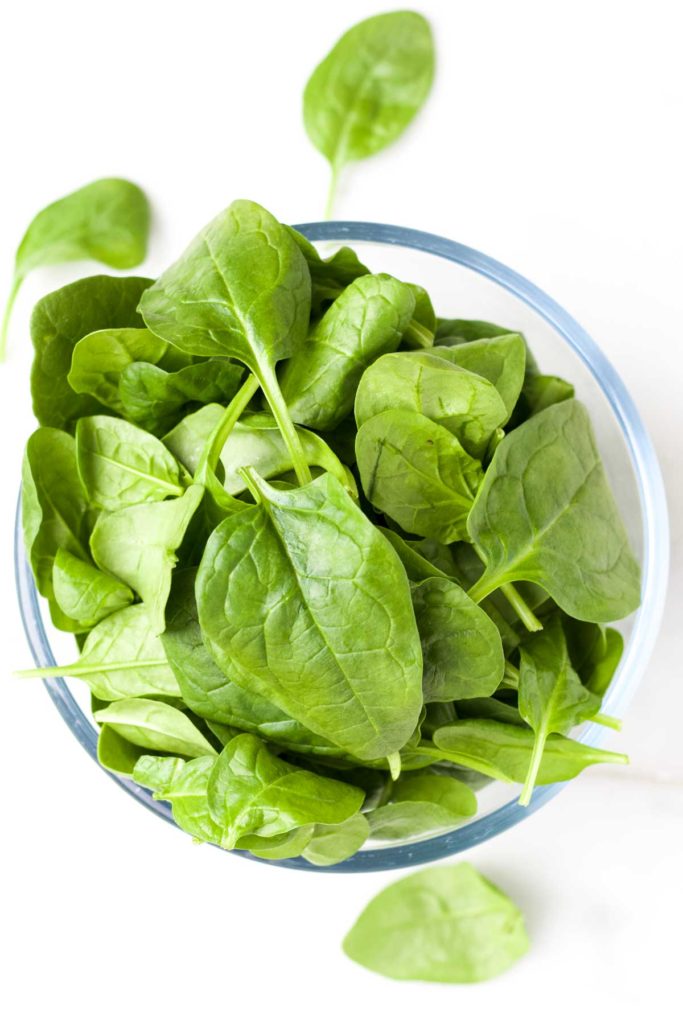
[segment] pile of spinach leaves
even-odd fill
[[[348,248],[323,258],[312,244],[254,202],[240,200],[218,215],[158,279],[97,276],[78,281],[40,299],[33,313],[33,405],[40,425],[27,443],[22,491],[25,544],[39,591],[47,599],[55,626],[75,635],[80,653],[71,665],[32,669],[24,675],[81,678],[91,690],[102,765],[134,779],[171,804],[176,822],[195,838],[269,859],[302,856],[320,867],[349,858],[367,841],[396,842],[458,827],[477,811],[476,790],[492,779],[520,785],[526,804],[535,786],[572,778],[591,763],[625,763],[625,756],[585,746],[567,734],[582,721],[604,721],[600,706],[621,653],[621,637],[608,623],[628,616],[639,603],[639,572],[602,466],[587,413],[567,383],[541,375],[522,336],[511,326],[437,316],[423,287],[366,268]]]

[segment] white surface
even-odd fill
[[[1,512],[3,648],[3,787],[1,1016],[14,1024],[63,1017],[71,1022],[216,1019],[365,1021],[380,1015],[399,1023],[423,1019],[563,1021],[608,1019],[674,1021],[679,1015],[683,764],[680,632],[683,609],[681,442],[683,431],[681,351],[681,243],[680,64],[673,3],[422,2],[433,23],[441,57],[437,85],[425,114],[398,146],[347,174],[336,215],[404,223],[450,236],[494,255],[538,283],[579,319],[617,365],[655,441],[668,483],[674,548],[670,600],[658,649],[618,744],[633,755],[628,773],[594,770],[526,824],[471,852],[469,859],[517,898],[527,913],[534,951],[513,972],[486,986],[455,988],[390,983],[345,961],[338,943],[363,904],[392,876],[313,876],[253,864],[192,843],[134,803],[92,765],[59,719],[40,683],[12,681],[9,669],[30,663],[15,604],[10,540],[22,444],[30,431],[28,313],[38,296],[93,266],[38,273],[26,284],[15,310],[8,363],[0,369],[4,486]],[[254,197],[287,221],[318,219],[324,204],[327,169],[304,135],[298,108],[306,76],[341,31],[360,18],[391,5],[365,2],[213,3],[25,3],[4,6],[0,92],[5,100],[0,199],[2,288],[9,284],[12,252],[31,216],[46,202],[100,175],[121,174],[141,182],[155,202],[157,225],[147,270],[161,268],[207,219],[237,196]]]

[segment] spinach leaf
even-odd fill
[[[327,305],[334,301],[346,287],[359,277],[370,273],[369,269],[361,263],[356,254],[351,248],[344,246],[325,259],[321,257],[313,244],[303,235],[291,227],[287,227],[304,255],[310,272],[312,287],[311,312],[314,317],[318,317]]]
[[[297,828],[285,833],[271,837],[252,835],[243,836],[235,843],[235,849],[247,850],[261,859],[270,860],[281,860],[300,856],[303,852],[314,835],[316,826],[308,825]]]
[[[428,96],[434,75],[434,50],[432,36],[428,23],[421,15],[410,11],[399,11],[374,16],[358,23],[345,33],[311,75],[304,92],[304,124],[312,143],[331,163],[332,179],[327,209],[330,216],[338,174],[347,163],[373,155],[397,139],[416,115]]]
[[[343,941],[344,951],[352,960],[377,973],[398,980],[414,979],[434,982],[467,983],[483,981],[504,972],[528,951],[529,942],[521,913],[507,896],[466,863],[426,869],[403,878],[387,887],[370,902]]]
[[[412,319],[407,327],[402,339],[402,344],[405,348],[418,350],[429,349],[433,346],[437,320],[436,315],[429,294],[422,286],[415,284],[407,285],[411,290],[415,299],[415,307]]]
[[[355,854],[370,836],[370,829],[366,815],[357,813],[338,825],[316,825],[313,834],[301,852],[305,860],[319,867],[329,866],[342,862]]]
[[[391,546],[365,517],[339,483],[327,473],[297,491],[279,491],[265,483],[256,473],[244,471],[257,504],[224,520],[209,539],[200,565],[196,590],[202,632],[212,657],[231,680],[268,698],[307,727],[363,760],[381,759],[398,751],[413,733],[421,705],[421,653],[407,579]]]
[[[444,701],[489,696],[494,692],[504,675],[504,655],[500,636],[493,622],[467,595],[455,582],[444,578],[432,577],[412,586],[412,598],[423,652],[423,695],[425,702]]]
[[[121,415],[125,415],[125,409],[118,392],[121,375],[128,366],[136,362],[158,363],[170,347],[146,328],[126,328],[97,330],[83,337],[75,344],[71,357],[71,367],[67,377],[68,384],[74,392],[92,396],[105,406]]]
[[[306,344],[288,360],[281,376],[282,392],[293,421],[318,430],[332,430],[352,412],[356,389],[364,371],[374,359],[397,348],[414,312],[415,298],[409,286],[386,274],[361,276],[346,288],[315,326]]]
[[[463,343],[451,347],[437,346],[430,350],[432,354],[446,360],[451,364],[457,365],[488,380],[496,387],[506,408],[506,420],[511,416],[519,397],[524,382],[526,359],[526,345],[523,337],[519,334],[509,334],[499,337]]]
[[[385,527],[379,526],[378,528],[389,541],[399,556],[409,580],[413,583],[420,583],[433,577],[448,579],[449,575],[436,566],[423,555],[414,545],[407,541],[394,531]]]
[[[98,400],[89,394],[77,394],[68,381],[75,344],[84,336],[105,328],[135,328],[144,326],[135,310],[141,294],[150,283],[148,279],[137,277],[118,278],[101,275],[77,281],[45,296],[35,305],[31,319],[31,335],[35,353],[31,373],[31,388],[34,413],[40,424],[72,431],[76,420],[80,417],[105,411]]]
[[[90,500],[97,507],[111,511],[146,502],[161,501],[168,497],[180,497],[185,491],[181,478],[181,468],[161,441],[138,427],[124,420],[102,415],[81,418],[77,423],[76,442],[78,470]]]
[[[585,688],[571,665],[559,615],[555,614],[546,624],[542,632],[533,635],[522,645],[519,682],[519,710],[522,717],[534,730],[534,745],[524,786],[519,803],[525,806],[529,803],[541,762],[545,743],[550,733],[564,733],[597,713],[600,707],[600,699]]]
[[[78,623],[78,632],[87,631],[109,615],[130,605],[134,598],[132,591],[123,583],[97,569],[91,564],[73,555],[65,548],[59,548],[56,553],[52,569],[52,587],[54,599],[64,615]]]
[[[209,359],[180,368],[172,373],[148,362],[133,362],[124,368],[120,377],[118,389],[119,401],[127,418],[152,433],[162,433],[171,428],[184,408],[195,403],[203,404],[228,401],[236,394],[243,377],[242,368],[224,359]]]
[[[490,719],[463,719],[436,730],[432,738],[435,748],[430,752],[435,760],[451,760],[455,763],[501,781],[521,783],[525,781],[534,745],[534,734],[531,729]],[[599,763],[628,764],[626,755],[590,747],[560,735],[551,734],[546,741],[536,783],[542,785],[572,779],[588,766]],[[422,753],[430,753],[429,747],[422,745],[417,750]]]
[[[37,267],[83,259],[93,259],[118,269],[132,268],[142,262],[145,257],[150,216],[147,199],[139,187],[124,179],[108,178],[93,182],[54,202],[39,212],[28,227],[16,253],[14,275],[0,334],[0,359],[4,358],[10,316],[17,293],[25,277]]]
[[[97,742],[97,755],[100,765],[110,772],[128,777],[132,777],[138,759],[145,755],[145,750],[128,741],[107,724],[103,724],[99,731]]]
[[[571,662],[585,687],[591,692],[602,698],[606,693],[623,653],[624,645],[623,637],[617,630],[597,624],[582,622],[564,615],[562,620]]]
[[[157,695],[171,697],[180,696],[180,690],[166,658],[157,630],[155,621],[147,607],[137,604],[113,613],[96,625],[88,635],[78,660],[70,665],[32,668],[16,674],[22,678],[45,678],[67,676],[78,678],[86,682],[94,695],[102,700],[109,701],[130,697]]]
[[[472,718],[477,719],[489,718],[497,721],[520,726],[525,725],[524,721],[517,708],[499,699],[490,696],[489,698],[478,698],[458,701],[455,707],[456,717],[462,719]]]
[[[90,561],[88,541],[91,527],[91,510],[77,472],[75,445],[72,437],[62,431],[42,426],[32,434],[27,443],[22,468],[22,518],[24,545],[39,592],[48,599],[52,618],[57,628],[73,630],[78,626],[60,607],[55,598],[53,583],[53,564],[58,551],[62,549],[85,561]]]
[[[187,415],[161,439],[164,444],[176,459],[193,477],[198,470],[201,458],[209,440],[219,425],[225,411],[222,406],[213,403]]]
[[[476,795],[465,785],[456,779],[418,771],[404,774],[393,786],[389,803],[370,811],[367,816],[373,839],[395,840],[458,827],[465,818],[473,816],[477,809]]]
[[[373,417],[387,410],[402,409],[414,410],[444,427],[456,436],[467,452],[475,458],[483,458],[493,432],[507,419],[506,407],[495,386],[487,379],[441,359],[430,352],[401,352],[384,355],[365,371],[356,392],[355,414],[358,427]]]
[[[140,748],[176,754],[191,758],[215,753],[214,749],[184,712],[161,701],[142,698],[128,698],[114,701],[93,715],[99,724],[106,724],[124,739]]]
[[[365,495],[373,505],[389,515],[406,531],[447,543],[467,536],[466,522],[481,476],[481,464],[468,454],[457,439],[447,430],[416,411],[400,409],[385,411],[365,422],[359,429],[356,440],[357,463]]]
[[[214,723],[223,723],[247,732],[255,732],[281,747],[321,755],[341,755],[341,750],[327,740],[309,730],[258,693],[230,681],[212,659],[204,644],[198,619],[195,592],[196,569],[175,571],[166,611],[166,629],[161,638],[170,665],[177,679],[184,701],[191,710]]]
[[[152,790],[154,799],[170,801],[174,819],[179,827],[200,841],[220,844],[221,830],[210,814],[207,795],[208,781],[217,759],[215,754],[198,757],[186,762],[180,758],[144,755],[137,761],[132,778],[141,785]]]
[[[587,412],[578,401],[569,400],[545,409],[508,435],[497,449],[474,503],[468,522],[469,532],[486,560],[485,572],[469,593],[477,602],[507,581],[528,580],[542,586],[563,610],[574,617],[599,622],[622,618],[634,610],[639,604],[639,572],[599,457]]]
[[[344,821],[359,811],[364,798],[363,790],[288,764],[270,752],[265,744],[255,736],[242,734],[231,741],[217,758],[209,779],[208,798],[211,815],[220,827],[220,844],[226,848],[233,848],[240,837],[253,833],[265,837],[277,835],[308,824],[334,824]]]
[[[91,550],[97,566],[126,583],[139,595],[159,633],[164,629],[164,611],[171,583],[171,573],[177,559],[176,555],[192,517],[202,499],[203,487],[192,484],[182,497],[136,505],[101,514],[91,537]]]
[[[486,321],[441,318],[437,318],[437,324],[435,334],[435,341],[447,346],[476,341],[496,338],[514,333],[508,328]]]
[[[160,337],[184,351],[197,355],[231,357],[245,364],[255,376],[290,448],[300,482],[306,483],[311,477],[279,388],[274,368],[277,361],[293,355],[305,342],[310,311],[311,281],[306,260],[292,234],[261,206],[242,199],[234,203],[202,230],[185,252],[143,295],[139,306],[147,326]]]
[[[520,400],[518,414],[521,419],[527,419],[554,404],[574,398],[575,390],[573,385],[559,377],[539,374],[533,374],[526,379]]]

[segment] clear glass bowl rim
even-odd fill
[[[440,236],[405,227],[360,221],[327,221],[294,225],[312,241],[383,243],[413,249],[444,258],[483,275],[523,301],[550,324],[588,368],[604,394],[620,426],[635,470],[643,517],[643,600],[636,616],[630,641],[606,699],[605,712],[619,716],[624,712],[642,676],[655,643],[663,611],[669,565],[669,531],[665,491],[655,451],[633,401],[617,372],[585,330],[558,304],[534,284],[506,266],[472,248]],[[459,853],[514,826],[552,799],[567,783],[538,787],[526,809],[513,800],[484,816],[449,833],[393,846],[362,850],[344,863],[321,869],[300,858],[277,861],[262,861],[241,850],[232,852],[274,866],[306,870],[349,873],[386,870],[422,864]],[[16,517],[14,546],[16,586],[23,625],[36,666],[54,663],[37,593],[23,548],[20,501]],[[88,754],[97,762],[97,732],[76,701],[63,678],[43,680],[49,694],[68,727]],[[174,824],[169,804],[153,800],[150,792],[130,780],[106,772],[118,785],[156,814]],[[596,744],[605,729],[591,724],[581,735],[581,741]]]

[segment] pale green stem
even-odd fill
[[[535,734],[534,745],[528,771],[521,795],[518,802],[520,806],[528,806],[531,798],[541,764],[545,743],[545,736],[541,734]]]
[[[333,165],[331,170],[331,174],[327,197],[324,214],[324,220],[330,220],[331,218],[337,191],[339,172],[337,168]]]
[[[394,752],[387,757],[389,771],[391,776],[392,781],[396,781],[399,777],[401,773],[401,757],[399,752]]]
[[[7,338],[10,320],[13,308],[18,292],[24,278],[16,274],[13,279],[5,308],[1,327],[0,328],[0,362],[4,360],[6,354]]]
[[[434,340],[434,333],[414,319],[411,319],[405,331],[404,336],[405,340],[415,344],[422,348],[429,348],[433,346]]]
[[[224,446],[231,432],[253,396],[259,388],[259,383],[255,375],[250,373],[246,380],[227,406],[221,420],[214,431],[201,457],[194,480],[199,483],[205,483],[206,472],[214,473]]]
[[[485,580],[482,576],[468,591],[468,595],[477,605],[494,590],[499,588],[528,631],[533,632],[542,630],[543,626],[512,583],[497,584],[494,580]],[[481,561],[486,565],[486,557],[478,545],[474,545],[474,549]]]
[[[617,731],[621,731],[622,725],[622,721],[615,717],[599,712],[589,719],[592,722]]]
[[[297,479],[301,487],[313,480],[299,435],[292,421],[273,369],[269,366],[259,367],[258,373],[260,385],[288,450]]]
[[[152,660],[150,661],[101,663],[91,665],[76,663],[60,666],[40,666],[35,668],[17,671],[12,674],[16,678],[50,678],[62,676],[85,676],[97,674],[104,671],[122,671],[130,669],[150,668],[166,666],[168,662],[161,660]]]

